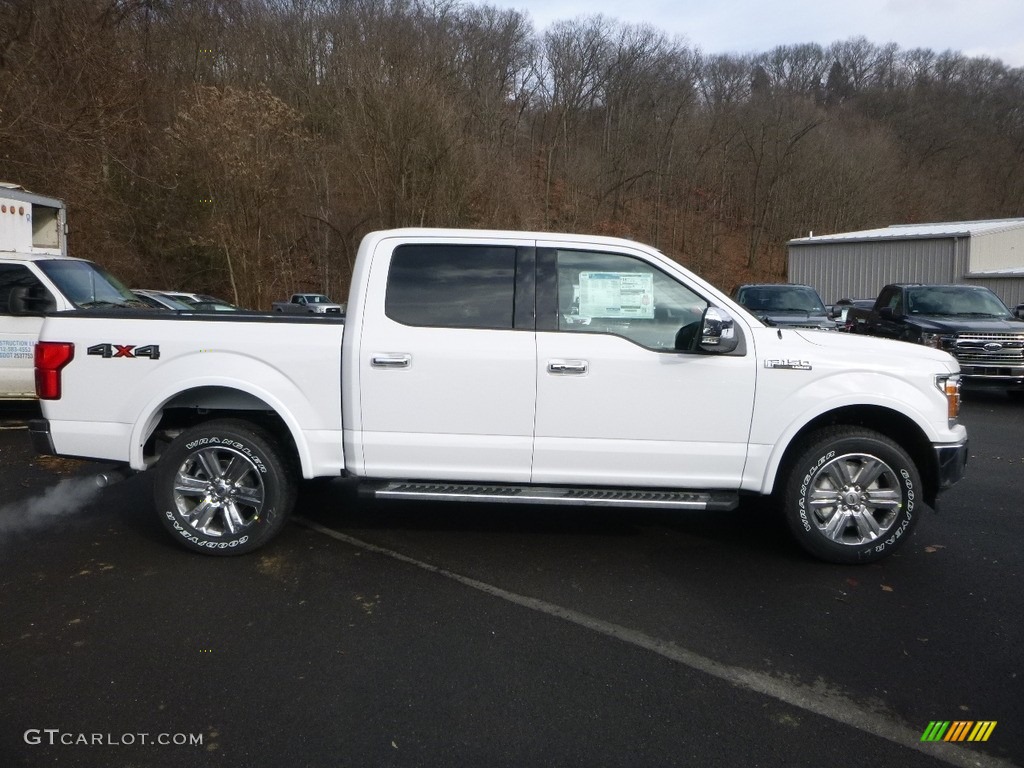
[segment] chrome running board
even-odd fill
[[[468,484],[400,481],[383,483],[372,490],[373,497],[383,499],[408,499],[458,501],[485,503],[521,503],[588,506],[636,507],[728,511],[738,507],[738,493],[726,491],[670,491],[625,489]]]

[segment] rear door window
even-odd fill
[[[385,315],[398,323],[413,326],[482,329],[512,329],[514,324],[516,253],[515,247],[470,245],[408,244],[395,248],[390,265],[385,302]]]

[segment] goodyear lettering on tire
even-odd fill
[[[230,549],[246,543],[249,539],[249,535],[244,535],[236,539],[224,542],[220,542],[206,539],[201,539],[192,532],[187,529],[180,524],[172,511],[168,510],[164,514],[172,524],[175,531],[185,539],[198,546],[214,549]]]
[[[889,538],[874,547],[876,553],[882,552],[887,547],[896,542],[903,534],[910,525],[913,517],[916,496],[912,480],[909,473],[906,469],[901,469],[900,474],[903,479],[906,490],[906,503],[905,507],[906,513],[905,518],[901,525],[897,528]]]

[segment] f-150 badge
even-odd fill
[[[763,362],[765,367],[771,369],[809,370],[813,368],[809,361],[804,360],[784,359],[767,359]]]

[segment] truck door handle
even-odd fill
[[[588,362],[583,360],[550,360],[548,364],[548,369],[549,373],[560,375],[580,375],[588,373]]]
[[[371,366],[378,368],[408,368],[411,362],[411,355],[407,354],[381,354],[371,356]]]

